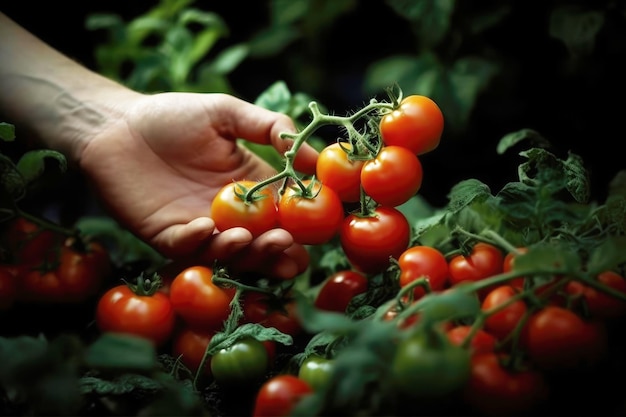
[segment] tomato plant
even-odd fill
[[[371,214],[363,215],[351,212],[344,220],[339,233],[341,246],[348,260],[354,268],[361,272],[368,273],[377,273],[386,269],[389,265],[390,256],[397,259],[407,248],[410,241],[411,229],[407,219],[400,211],[392,207],[379,206],[375,208]]]
[[[173,308],[176,313],[187,325],[213,331],[220,330],[224,322],[230,313],[230,305],[235,293],[234,289],[228,289],[220,287],[213,283],[213,270],[205,266],[197,265],[188,267],[179,273],[170,284],[169,297]]]
[[[417,193],[421,186],[423,178],[423,170],[422,165],[417,156],[407,149],[400,146],[384,146],[374,158],[366,161],[361,170],[361,184],[365,193],[381,205],[393,207],[404,203]]]
[[[447,330],[446,334],[452,343],[458,346],[468,346],[473,356],[481,353],[494,352],[496,348],[497,338],[486,330],[480,328],[475,330],[469,341],[467,340],[473,327],[469,325],[456,325]]]
[[[345,312],[347,307],[354,296],[365,292],[368,287],[368,280],[366,276],[359,272],[351,270],[342,270],[334,273],[324,280],[319,291],[316,296],[314,303],[316,307],[324,310],[340,312]]]
[[[332,380],[333,367],[334,365],[333,359],[323,357],[316,354],[312,354],[303,361],[298,371],[298,377],[306,382],[316,391],[323,389],[329,386]]]
[[[151,341],[157,346],[162,346],[169,341],[173,333],[176,316],[169,298],[163,293],[158,291],[158,280],[153,281],[145,280],[140,276],[135,284],[122,284],[112,287],[101,295],[96,306],[96,325],[101,332],[112,332],[129,334],[145,338]]]
[[[313,388],[304,380],[294,375],[288,374],[279,374],[272,377],[262,384],[256,395],[252,417],[281,417],[289,415],[293,409],[303,397],[314,392]]]
[[[488,292],[481,305],[481,309],[486,312],[496,308],[485,320],[484,328],[501,341],[514,331],[520,321],[527,312],[527,306],[524,299],[511,300],[519,293],[519,290],[509,285],[500,285]]]
[[[409,248],[404,251],[397,260],[400,269],[399,282],[400,286],[404,287],[410,283],[420,278],[424,278],[432,291],[439,291],[444,289],[448,283],[449,277],[449,270],[447,261],[444,255],[437,249],[432,247],[421,245],[417,245]],[[415,301],[427,293],[422,286],[416,286],[413,291],[413,296]]]
[[[500,249],[493,245],[485,242],[478,242],[472,248],[471,252],[467,255],[458,255],[451,258],[449,264],[450,282],[453,286],[466,281],[478,281],[502,273],[504,257]],[[483,289],[480,293],[483,297],[489,289]]]
[[[270,365],[270,360],[268,352],[265,345],[260,341],[251,337],[247,337],[238,340],[228,347],[219,350],[212,357],[210,363],[211,372],[216,382],[227,386],[251,384],[259,382],[269,369]]]
[[[519,254],[523,254],[529,251],[527,247],[518,247],[515,252],[509,252],[504,256],[503,261],[503,265],[502,272],[509,272],[514,269],[515,259]],[[514,278],[507,283],[512,286],[520,289],[524,288],[525,277],[518,277]]]
[[[47,261],[40,265],[36,266],[25,267],[21,275],[19,292],[22,299],[30,302],[53,303],[67,302],[80,303],[96,295],[100,290],[105,280],[110,274],[112,270],[112,265],[106,248],[99,242],[95,241],[87,242],[77,241],[72,238],[67,238],[64,244],[55,249],[56,259]]]
[[[265,187],[255,193],[249,201],[245,200],[244,196],[247,190],[258,184],[257,182],[248,180],[241,180],[243,181],[232,182],[225,185],[218,191],[211,205],[211,217],[215,222],[217,229],[221,231],[236,227],[242,227],[247,229],[255,237],[277,226],[278,219],[277,214],[277,209],[274,192],[271,187]]]
[[[269,328],[273,327],[285,334],[296,336],[302,332],[302,326],[299,318],[297,315],[297,306],[294,298],[284,297],[276,297],[272,295],[254,291],[246,291],[242,295],[240,300],[242,304],[243,314],[243,323],[257,323]]]
[[[442,111],[436,103],[428,97],[421,95],[409,95],[402,100],[397,108],[383,117],[380,122],[380,130],[383,141],[386,146],[398,145],[409,149],[416,155],[427,153],[437,148],[440,142],[444,126],[444,119]]]
[[[450,394],[462,387],[470,376],[470,351],[454,344],[439,330],[430,330],[416,332],[399,341],[391,366],[390,375],[390,382],[403,394],[411,398],[440,398]]]
[[[302,184],[306,187],[306,193],[297,184],[287,188],[279,200],[278,207],[278,225],[292,234],[295,241],[302,244],[311,245],[322,244],[331,240],[338,232],[344,217],[344,211],[342,203],[336,192],[331,188],[317,181],[307,180],[302,180]]]
[[[548,305],[533,314],[524,327],[522,340],[531,361],[540,369],[552,371],[569,371],[586,368],[594,368],[603,358],[607,351],[607,339],[606,329],[603,321],[585,321],[576,313],[566,308],[552,305]]]
[[[473,411],[485,416],[528,415],[532,411],[537,409],[548,398],[550,387],[541,372],[528,366],[513,368],[505,363],[506,355],[493,352],[488,352],[474,355],[471,360],[471,373],[468,381],[463,388],[463,400]]]
[[[569,281],[565,287],[565,292],[571,295],[578,296],[582,301],[584,310],[590,317],[603,320],[616,319],[626,316],[626,301],[592,286],[581,281]],[[613,271],[604,271],[596,277],[597,281],[602,285],[622,293],[626,296],[626,281],[623,276]]]
[[[358,202],[361,194],[361,169],[364,164],[364,160],[351,159],[348,153],[352,151],[352,145],[347,142],[336,142],[328,145],[320,151],[316,164],[316,177],[324,185],[333,189],[337,194],[341,201],[346,202]]]
[[[207,348],[215,332],[199,330],[183,326],[175,332],[172,342],[172,353],[175,358],[179,357],[183,364],[189,368],[193,373],[198,372]],[[208,356],[203,365],[202,374],[208,377],[212,376],[210,365],[211,358]]]

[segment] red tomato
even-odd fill
[[[407,248],[410,241],[411,229],[407,219],[400,211],[392,207],[378,206],[370,216],[363,216],[353,213],[345,217],[340,230],[340,244],[348,260],[354,268],[363,273],[380,273],[388,267],[390,257],[397,259]]]
[[[469,342],[469,348],[473,355],[484,353],[494,352],[496,347],[497,341],[495,336],[483,329],[477,329]],[[449,329],[446,333],[450,341],[455,345],[462,346],[470,335],[470,331],[472,330],[472,326],[468,325],[458,325]]]
[[[350,270],[342,270],[336,272],[328,277],[322,284],[320,289],[315,299],[314,304],[317,308],[330,311],[345,312],[347,307],[352,299],[357,295],[366,292],[368,287],[368,279],[364,274]]]
[[[449,262],[450,283],[453,286],[466,281],[478,281],[502,273],[504,257],[500,249],[495,246],[485,242],[479,242],[474,245],[470,254],[466,256],[462,255],[454,256]],[[484,296],[489,289],[484,289],[480,295]]]
[[[340,143],[336,142],[328,145],[323,149],[319,153],[316,165],[316,177],[323,184],[333,189],[337,194],[341,201],[346,202],[357,202],[360,200],[361,188],[361,169],[364,164],[363,160],[350,159],[348,152],[352,147],[350,143],[344,142]]]
[[[374,159],[366,161],[361,171],[361,184],[365,193],[381,205],[394,207],[403,204],[416,194],[422,185],[423,175],[423,169],[418,157],[409,150],[400,146],[384,146]]]
[[[9,266],[5,267],[3,264],[0,268],[0,311],[10,309],[14,304],[18,296],[18,289],[17,280],[16,276]]]
[[[108,253],[102,244],[95,241],[89,242],[85,248],[75,246],[72,237],[58,249],[58,264],[53,264],[52,269],[46,264],[36,267],[25,268],[20,281],[20,297],[27,301],[46,303],[73,302],[78,303],[82,302],[97,294],[102,287],[105,279],[111,272],[112,265]]]
[[[63,234],[47,229],[31,220],[23,217],[17,217],[8,223],[2,234],[2,242],[5,246],[11,259],[14,263],[39,265],[46,260],[54,260],[56,256],[56,250],[67,237]]]
[[[273,327],[285,334],[296,336],[302,332],[302,326],[296,311],[297,309],[295,299],[291,298],[277,298],[261,292],[251,291],[247,291],[242,294],[241,301],[244,315],[243,320],[244,323],[257,323],[269,328]]]
[[[532,315],[524,327],[522,338],[522,342],[526,349],[530,360],[540,369],[552,371],[576,370],[583,368],[593,368],[599,361],[603,359],[607,348],[606,330],[603,322],[591,322],[585,321],[573,311],[562,307],[550,305],[543,308]]]
[[[215,222],[217,229],[221,231],[236,227],[243,227],[250,231],[252,235],[256,237],[265,232],[276,227],[278,222],[277,213],[277,209],[274,192],[270,186],[266,187],[256,192],[255,193],[251,202],[244,201],[243,196],[248,190],[257,184],[255,181],[244,180],[226,184],[216,195],[211,205],[211,217]]]
[[[213,272],[211,268],[204,266],[190,266],[179,273],[170,284],[169,298],[175,312],[188,326],[213,331],[221,330],[223,323],[228,317],[231,311],[230,305],[235,293],[234,289],[223,289],[212,282]]]
[[[381,135],[385,145],[389,146],[393,145],[406,147],[417,155],[429,152],[437,148],[440,142],[444,126],[444,118],[440,108],[432,99],[421,95],[409,95],[401,101],[399,107],[383,117],[380,122]]]
[[[402,253],[398,259],[398,264],[400,269],[399,284],[403,287],[420,278],[425,278],[428,282],[432,291],[440,291],[444,289],[448,283],[449,275],[449,270],[447,261],[444,255],[438,249],[428,246],[419,245],[408,248]],[[416,286],[413,292],[415,301],[427,293],[422,286]]]
[[[113,332],[129,334],[142,337],[152,341],[157,346],[162,346],[169,340],[173,332],[176,316],[168,297],[155,289],[146,291],[139,285],[137,290],[126,284],[122,284],[107,290],[100,298],[96,307],[96,322],[98,329],[102,332]]]
[[[194,374],[198,371],[207,348],[215,332],[205,331],[197,329],[192,329],[184,326],[175,333],[172,345],[172,351],[175,358],[179,357],[183,364],[189,368]],[[202,374],[209,377],[212,377],[210,365],[211,358],[207,357],[203,366]]]
[[[601,290],[579,281],[569,281],[565,287],[565,291],[569,294],[574,295],[579,295],[584,302],[584,306],[590,317],[604,320],[620,318],[626,316],[626,301],[620,299]],[[626,296],[626,280],[619,274],[613,271],[606,271],[601,273],[597,277],[597,281],[602,285],[622,293]]]
[[[511,272],[514,268],[514,264],[515,258],[518,254],[523,254],[528,252],[528,248],[524,247],[516,248],[517,252],[508,252],[505,256],[503,260],[503,268],[502,272]],[[524,289],[524,281],[525,281],[524,277],[518,277],[509,281],[509,285],[520,289]]]
[[[519,290],[509,285],[502,285],[491,290],[484,299],[481,305],[483,311],[497,310],[488,316],[485,321],[484,328],[490,333],[500,340],[505,339],[516,327],[527,311],[527,306],[524,300],[520,299],[510,302],[511,298],[518,294]],[[501,307],[505,304],[509,304],[504,307]]]
[[[478,415],[493,416],[529,415],[547,400],[549,393],[549,386],[542,373],[529,367],[525,367],[518,370],[508,368],[501,362],[507,357],[496,353],[490,352],[471,356],[471,376],[463,391],[463,399]]]
[[[294,375],[288,374],[280,374],[272,377],[264,383],[262,385],[256,395],[252,417],[277,417],[288,416],[301,399],[305,396],[313,393],[313,388],[305,381]]]
[[[302,196],[302,190],[296,185],[287,188],[285,192],[280,198],[278,205],[278,223],[280,227],[290,232],[296,242],[307,245],[323,244],[331,240],[338,232],[344,217],[344,211],[342,203],[337,194],[332,188],[323,185],[317,181],[313,184],[311,180],[302,180],[303,185],[311,190],[311,196]]]

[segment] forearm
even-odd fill
[[[0,121],[15,124],[18,137],[28,135],[46,146],[61,151],[73,162],[77,162],[86,142],[106,128],[107,124],[119,119],[124,110],[121,103],[138,94],[90,70],[57,51],[28,32],[0,12]]]

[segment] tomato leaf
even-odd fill
[[[0,140],[7,141],[5,142],[10,142],[15,140],[15,126],[11,124],[4,122],[0,122]]]
[[[56,151],[50,150],[32,150],[34,151],[29,151],[23,154],[18,161],[17,168],[20,172],[26,182],[27,183],[31,183],[42,175],[46,167],[45,163],[47,159],[53,159],[58,163],[58,167],[61,172],[65,172],[67,169],[67,161],[64,155]]]
[[[593,276],[607,270],[613,270],[623,264],[626,264],[626,236],[611,236],[603,240],[601,244],[593,250],[587,263],[587,271]]]
[[[158,367],[157,354],[154,346],[149,340],[139,337],[121,334],[104,333],[90,345],[85,354],[85,361],[90,367],[112,371],[123,371],[143,373],[151,372]]]

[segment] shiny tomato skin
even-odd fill
[[[571,310],[560,306],[548,305],[536,312],[529,318],[524,327],[521,340],[530,360],[539,369],[552,372],[569,371],[584,369],[592,369],[603,360],[607,352],[607,335],[604,321],[587,321]]]
[[[213,331],[219,331],[230,314],[230,303],[234,296],[234,290],[221,288],[212,282],[213,270],[207,266],[197,265],[186,268],[178,274],[170,284],[169,297],[173,308],[176,313],[188,326]]]
[[[438,147],[444,128],[444,119],[442,111],[436,103],[428,97],[421,95],[409,95],[402,100],[397,108],[382,118],[379,125],[383,141],[386,146],[402,146],[411,150],[414,154],[419,155],[432,151]]]
[[[477,329],[469,342],[468,347],[473,355],[484,353],[493,352],[496,350],[497,339],[495,336],[483,329]],[[446,333],[450,341],[457,346],[463,345],[470,333],[472,326],[468,325],[457,325],[447,330]]]
[[[519,299],[511,303],[510,300],[518,294],[520,290],[509,285],[501,285],[488,292],[481,305],[481,310],[485,312],[510,302],[507,306],[491,314],[485,319],[484,328],[490,333],[500,340],[505,339],[516,327],[527,311],[527,307],[526,303],[523,299]]]
[[[473,355],[471,361],[471,372],[469,380],[463,390],[462,396],[465,403],[479,415],[494,416],[532,415],[531,412],[540,408],[549,397],[550,388],[543,374],[530,366],[519,370],[514,370],[504,367],[501,361],[506,357],[493,351],[480,354]]]
[[[302,398],[313,393],[313,388],[304,380],[292,374],[279,374],[272,377],[262,384],[257,393],[252,414],[252,417],[281,417],[288,416]]]
[[[102,332],[112,332],[129,334],[145,338],[151,341],[158,347],[162,346],[169,341],[174,329],[176,316],[169,299],[166,295],[158,291],[150,295],[138,295],[128,284],[122,284],[111,288],[101,295],[96,306],[96,322],[98,329]]]
[[[316,181],[312,187],[313,196],[309,198],[297,194],[302,190],[296,185],[287,188],[279,200],[278,207],[278,225],[289,232],[297,243],[308,245],[316,245],[326,243],[336,236],[344,217],[344,210],[343,205],[337,194],[333,189]],[[311,180],[302,180],[303,185],[307,186],[311,185]]]
[[[416,194],[421,187],[423,178],[423,170],[422,165],[417,156],[407,149],[400,146],[384,146],[374,159],[366,161],[361,171],[361,184],[365,193],[381,205],[393,207],[403,204]]]
[[[351,270],[340,270],[327,277],[322,284],[320,289],[314,301],[314,305],[319,309],[344,313],[351,300],[357,295],[366,292],[368,287],[368,278],[363,274],[359,272]]]
[[[211,359],[211,372],[215,381],[219,384],[225,386],[237,386],[248,385],[259,382],[263,378],[270,368],[270,360],[268,352],[263,342],[251,337],[247,337],[238,340],[228,347],[221,349],[214,354]]]
[[[459,255],[452,257],[449,261],[450,283],[452,286],[460,284],[462,282],[474,282],[482,280],[498,274],[502,273],[503,267],[504,255],[498,247],[485,242],[478,242],[473,246],[470,255]],[[479,297],[482,299],[491,288],[486,288],[479,291]]]
[[[359,202],[361,191],[361,170],[364,164],[363,160],[350,160],[348,154],[342,147],[352,150],[351,143],[340,143],[336,142],[328,145],[320,151],[316,165],[316,176],[318,180],[335,191],[342,202]]]
[[[299,318],[297,314],[297,306],[294,298],[275,299],[268,295],[260,292],[252,291],[247,291],[242,294],[241,299],[243,314],[242,323],[257,323],[267,327],[273,327],[285,334],[296,336],[302,333],[303,329]]]
[[[565,292],[569,294],[580,296],[579,300],[584,303],[584,307],[582,306],[590,317],[602,320],[611,320],[626,317],[626,301],[620,299],[599,289],[593,287],[581,281],[569,281],[565,287]],[[609,270],[599,274],[596,278],[599,283],[625,295],[626,297],[626,279],[618,273]]]
[[[174,334],[172,342],[172,353],[175,358],[179,357],[183,364],[189,368],[193,373],[197,372],[201,364],[207,348],[214,334],[214,332],[191,328],[184,326]],[[202,374],[207,377],[211,377],[212,375],[210,366],[211,358],[208,356],[203,365]]]
[[[244,189],[249,189],[256,185],[257,181],[243,180],[235,182],[232,182],[225,185],[218,191],[211,205],[211,217],[215,222],[217,229],[221,231],[236,227],[242,227],[247,229],[255,237],[267,231],[277,227],[278,218],[277,215],[277,207],[274,193],[271,187],[266,187],[254,193],[254,201],[248,203],[236,194],[240,194],[245,193]]]
[[[339,233],[341,246],[348,260],[355,269],[366,274],[373,273],[378,273],[388,268],[390,256],[396,259],[407,249],[410,242],[411,229],[407,219],[400,211],[392,207],[379,206],[375,208],[371,216],[362,216],[352,213],[345,217]]]
[[[397,260],[400,270],[399,283],[402,288],[423,276],[428,282],[432,291],[440,291],[447,287],[449,279],[449,268],[445,255],[435,248],[423,245],[417,245],[409,248],[404,251]],[[420,298],[427,293],[422,286],[416,286],[413,291],[414,301]]]

